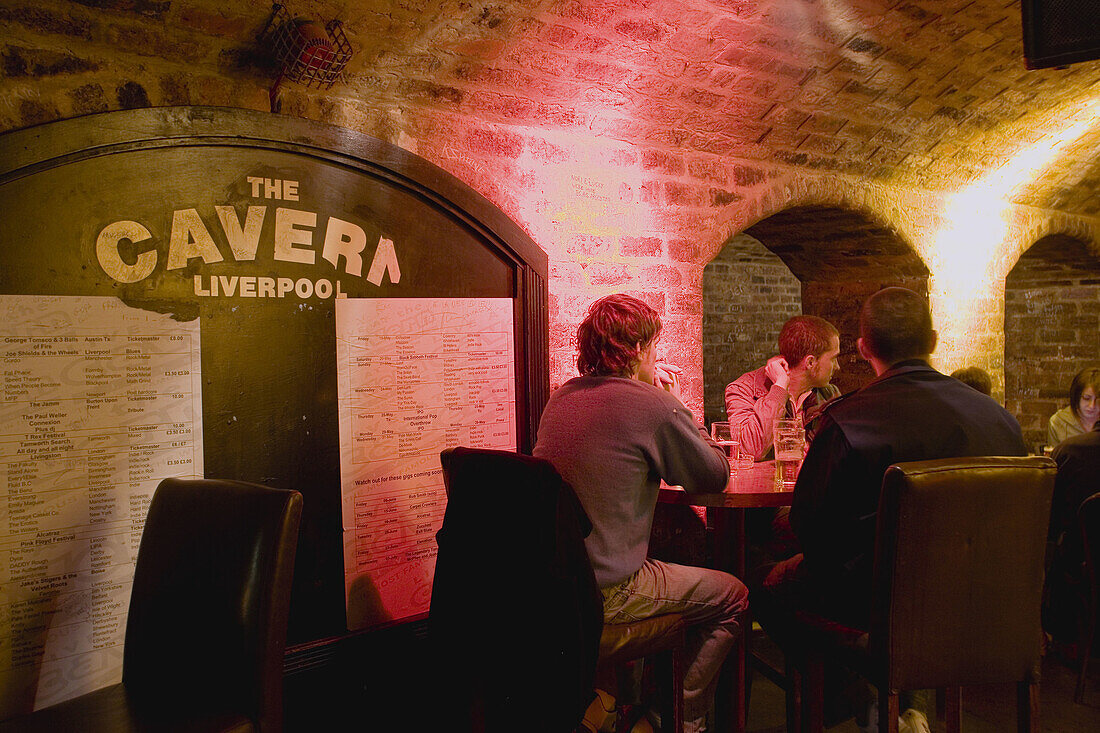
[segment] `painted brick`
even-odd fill
[[[142,108],[151,106],[147,93],[143,86],[134,81],[129,81],[119,86],[116,91],[118,104],[120,108],[125,109]]]
[[[586,235],[580,235],[573,238],[567,246],[567,252],[574,254],[594,255],[606,252],[610,249],[611,245],[607,239],[601,237]]]
[[[619,286],[630,282],[631,278],[625,266],[621,265],[611,265],[599,263],[594,263],[586,269],[585,273],[590,284],[597,287],[604,286]]]
[[[716,188],[710,188],[709,193],[711,206],[726,206],[732,203],[742,200],[743,196],[735,192]]]
[[[105,93],[101,85],[96,83],[91,83],[80,86],[70,91],[69,95],[72,101],[73,111],[76,115],[108,111],[109,107]]]
[[[20,126],[30,126],[53,121],[60,118],[61,114],[55,105],[48,103],[30,99],[24,99],[19,101],[19,114]]]
[[[655,43],[660,41],[666,36],[667,32],[665,28],[658,24],[647,20],[625,20],[616,24],[615,29],[617,33],[633,40],[646,43]]]
[[[682,276],[678,269],[663,265],[656,265],[643,268],[640,276],[643,281],[653,285],[670,289],[679,288],[682,282]]]
[[[662,243],[660,239],[655,237],[625,237],[620,240],[620,251],[622,255],[627,256],[643,257],[660,256],[662,249]]]
[[[542,35],[551,45],[562,47],[567,47],[570,43],[578,34],[575,29],[560,25],[552,25],[545,30]]]
[[[3,71],[3,75],[9,77],[44,77],[73,74],[89,71],[96,71],[100,64],[67,53],[13,46],[7,46],[0,57],[0,67]]]
[[[690,240],[684,239],[673,239],[668,242],[669,257],[676,262],[695,262],[699,255],[699,249],[696,243]]]
[[[653,170],[672,175],[682,175],[685,171],[685,165],[683,159],[679,156],[661,151],[653,150],[646,150],[642,152],[641,161],[642,168],[646,170]]]
[[[693,186],[676,182],[667,182],[663,184],[663,191],[666,202],[670,205],[675,206],[700,206],[704,205],[704,191]]]
[[[470,151],[513,158],[517,157],[523,151],[523,142],[521,137],[515,134],[504,132],[494,132],[486,130],[472,130],[466,135],[465,142]]]
[[[0,19],[13,21],[33,31],[49,35],[57,35],[90,40],[93,36],[96,26],[92,21],[73,17],[67,14],[61,15],[49,11],[36,3],[27,6],[10,8],[0,8]]]

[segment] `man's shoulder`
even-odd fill
[[[636,410],[649,407],[663,411],[670,409],[684,409],[681,401],[667,391],[632,378],[609,376],[582,376],[571,379],[554,392],[551,396],[561,393],[561,398],[571,398],[593,400],[613,410],[615,404],[622,403],[630,405]]]
[[[754,391],[763,387],[766,382],[765,366],[762,366],[744,373],[728,384],[726,389],[750,389]]]

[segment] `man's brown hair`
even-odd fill
[[[806,357],[811,355],[818,357],[829,349],[833,337],[839,338],[839,333],[833,325],[820,317],[809,315],[800,315],[789,319],[783,326],[779,335],[778,342],[780,353],[786,361],[789,368],[795,368]]]
[[[615,294],[599,299],[591,305],[585,318],[578,328],[577,335],[578,356],[577,361],[578,370],[582,375],[603,376],[630,376],[641,351],[660,334],[661,323],[657,312],[641,300],[624,294]]]

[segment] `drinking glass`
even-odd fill
[[[747,470],[753,468],[755,461],[754,456],[743,449],[746,443],[742,434],[739,438],[739,445],[735,460],[735,465],[738,470]],[[743,425],[742,432],[746,429]]]
[[[804,430],[801,420],[797,418],[777,418],[774,427],[774,440],[776,475],[775,480],[777,489],[789,490],[793,489],[804,453]]]
[[[711,433],[714,440],[722,449],[726,456],[730,466],[731,474],[735,466],[735,461],[738,454],[739,444],[738,440],[733,435],[731,424],[726,421],[716,421],[711,424]]]

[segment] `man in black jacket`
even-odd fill
[[[859,354],[871,364],[877,377],[863,388],[831,402],[825,408],[795,486],[790,520],[802,552],[774,567],[752,600],[763,623],[782,638],[782,620],[793,607],[807,607],[857,628],[867,628],[878,501],[886,467],[899,462],[969,456],[1024,456],[1027,450],[1017,421],[997,401],[932,368],[927,361],[937,342],[928,305],[916,292],[892,286],[875,293],[864,303],[860,316]]]

